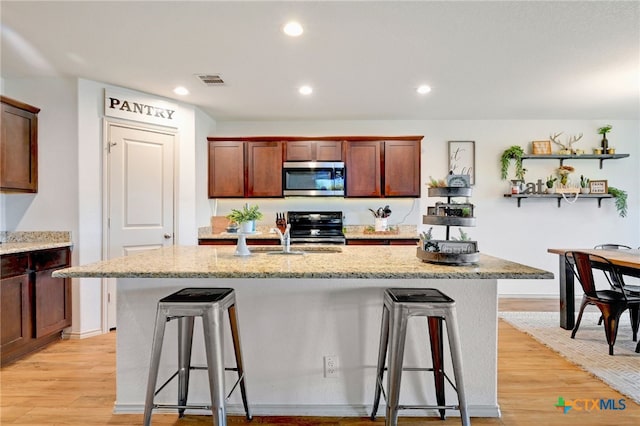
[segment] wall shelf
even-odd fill
[[[537,160],[542,159],[555,159],[560,160],[560,165],[562,166],[565,160],[584,160],[595,159],[599,160],[600,169],[602,169],[604,160],[613,159],[618,159],[625,158],[630,156],[630,154],[602,154],[598,155],[594,154],[570,155],[551,154],[547,155],[523,155],[522,158],[523,160],[528,159],[533,159]]]
[[[562,194],[555,193],[557,194],[504,194],[504,197],[509,198],[513,198],[517,200],[517,208],[521,207],[521,200],[529,198],[534,199],[556,199],[557,201],[558,207],[561,207],[561,202],[563,198]],[[610,194],[578,194],[578,200],[585,199],[596,199],[598,202],[598,206],[600,209],[602,199],[606,199],[615,198]],[[575,194],[566,195],[567,199],[573,201]]]

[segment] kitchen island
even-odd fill
[[[222,246],[167,247],[107,261],[57,271],[54,275],[62,277],[117,277],[117,382],[115,411],[119,413],[142,413],[157,300],[183,287],[231,287],[236,290],[242,345],[246,371],[249,403],[255,415],[368,416],[373,398],[383,292],[386,287],[432,287],[440,289],[456,301],[462,348],[467,399],[471,416],[496,417],[500,415],[497,399],[497,279],[552,279],[553,273],[481,254],[478,265],[452,266],[423,263],[416,256],[416,246],[341,246],[341,253],[334,250],[312,252],[301,255],[270,255],[267,247],[253,248],[255,254],[245,257],[234,256],[234,247]],[[406,366],[430,366],[430,357],[425,323],[417,319],[409,324],[405,361]],[[409,404],[435,400],[431,374],[413,372],[404,375],[402,402]],[[176,332],[172,323],[167,329],[159,382],[174,370],[176,359]],[[209,399],[205,376],[194,372],[189,401],[204,402]],[[198,320],[194,342],[194,364],[204,364],[204,352]],[[338,377],[324,378],[324,356],[338,357]],[[233,394],[228,403],[228,413],[243,413],[239,395]],[[169,386],[158,396],[157,402],[175,402],[175,387]],[[232,361],[232,346],[227,340],[224,349],[226,360]],[[410,410],[407,415],[434,415],[420,410]],[[445,369],[450,372],[449,357],[445,354]],[[455,392],[447,388],[447,395],[455,400]]]

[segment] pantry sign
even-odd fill
[[[177,107],[173,104],[156,98],[121,92],[117,92],[109,90],[105,90],[104,107],[106,116],[121,118],[136,121],[173,127],[178,127],[176,113]]]

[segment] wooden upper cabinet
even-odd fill
[[[285,144],[285,161],[342,161],[342,141],[330,140],[325,141],[321,140],[317,141],[306,140],[302,141],[287,141]]]
[[[384,141],[384,195],[388,197],[420,197],[420,141],[410,140],[406,141],[401,140],[397,141]]]
[[[283,197],[282,186],[283,142],[276,141],[246,142],[247,154],[247,162],[246,166],[247,172],[247,186],[246,197]]]
[[[2,96],[0,96],[1,106],[0,129],[1,136],[0,143],[0,191],[9,192],[37,193],[38,180],[38,156],[37,152],[38,128],[38,118],[39,108]]]
[[[244,143],[237,141],[209,141],[208,160],[208,194],[209,198],[235,197],[245,197],[245,172],[244,149]]]
[[[358,141],[356,142],[347,142],[346,149],[346,160],[345,164],[346,178],[346,196],[351,197],[378,197],[382,196],[381,185],[381,153],[382,141]]]
[[[421,137],[394,140],[378,141],[348,141],[345,149],[346,155],[345,167],[347,176],[346,187],[346,196],[351,197],[420,197],[420,145]]]

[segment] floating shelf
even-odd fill
[[[594,154],[570,155],[551,154],[547,155],[524,155],[520,158],[525,159],[555,159],[560,160],[560,164],[562,167],[564,160],[584,160],[595,159],[599,160],[600,169],[602,169],[604,160],[613,159],[618,159],[625,158],[630,156],[630,154],[602,154],[598,155]]]
[[[534,199],[557,199],[558,207],[561,207],[561,201],[563,200],[563,196],[557,193],[555,194],[504,194],[504,197],[509,198],[513,198],[517,199],[517,208],[521,207],[521,200],[529,198]],[[599,208],[601,207],[601,203],[602,199],[615,198],[609,194],[579,194],[577,199],[597,199]],[[566,195],[567,199],[572,200],[576,196],[573,194]]]

